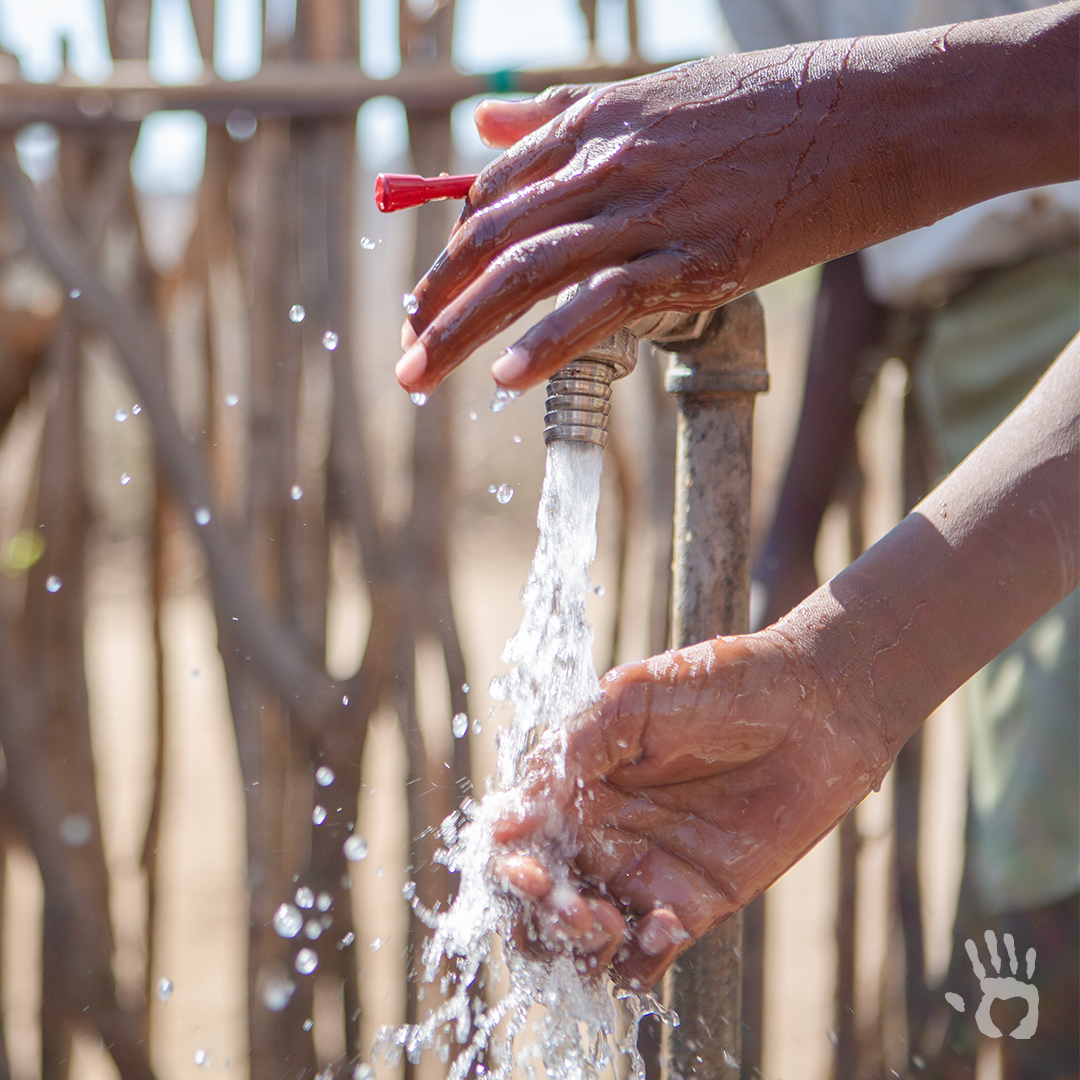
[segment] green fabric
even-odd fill
[[[965,691],[971,750],[975,877],[983,910],[992,915],[1049,904],[1077,890],[1080,879],[1080,598],[1075,592],[970,681]],[[929,316],[926,333],[914,365],[916,393],[930,435],[947,468],[952,469],[1009,414],[1080,328],[1080,253],[1074,248],[988,274]]]

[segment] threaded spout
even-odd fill
[[[573,440],[595,443],[605,448],[608,442],[608,428],[612,382],[616,376],[615,365],[600,360],[580,359],[568,364],[549,380],[546,405],[544,439],[546,444],[559,440]]]

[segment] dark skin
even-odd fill
[[[586,285],[575,300],[539,321],[492,368],[498,384],[518,390],[537,384],[575,355],[636,316],[662,310],[701,311],[782,276],[923,225],[975,202],[1021,188],[1071,179],[1080,155],[1077,48],[1080,8],[1075,2],[1020,15],[886,37],[824,42],[703,60],[629,82],[597,87],[561,87],[529,102],[486,102],[477,108],[477,126],[487,143],[511,148],[480,174],[445,251],[414,291],[420,306],[406,324],[397,375],[406,390],[429,393],[476,348],[543,298],[576,281]]]
[[[521,943],[537,949],[575,949],[634,985],[651,985],[689,942],[748,902],[794,863],[881,779],[902,743],[946,696],[1077,585],[1080,568],[1080,347],[1075,341],[1015,414],[887,537],[774,626],[758,634],[720,639],[614,670],[603,679],[601,701],[570,722],[564,778],[544,744],[525,765],[521,808],[499,820],[495,872],[522,901]],[[480,175],[443,255],[415,290],[421,306],[405,327],[397,378],[410,391],[429,392],[481,342],[569,282],[586,281],[577,298],[536,324],[492,370],[501,386],[528,388],[624,322],[655,311],[706,309],[775,278],[876,242],[1006,191],[1075,178],[1080,157],[1077,42],[1080,2],[1027,14],[892,37],[833,42],[703,61],[633,82],[590,89],[561,88],[532,102],[481,104],[476,119],[487,142],[513,148]],[[567,884],[557,872],[568,824],[577,836]]]
[[[614,962],[617,975],[640,987],[652,984],[688,943],[744,905],[789,868],[878,783],[905,740],[947,696],[1080,582],[1080,339],[1074,341],[1015,413],[884,539],[772,627],[750,636],[714,639],[678,652],[613,669],[604,679],[599,703],[571,722],[563,778],[548,747],[539,747],[524,768],[523,810],[500,821],[495,837],[508,848],[496,871],[518,894],[548,948],[572,947]],[[580,890],[553,889],[551,832],[563,821],[577,822],[579,850],[572,868]]]

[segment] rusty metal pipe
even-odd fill
[[[663,347],[674,352],[665,379],[666,389],[678,398],[672,645],[682,647],[723,634],[745,633],[749,630],[751,445],[754,395],[768,389],[762,309],[751,294],[717,310],[695,340],[665,342]],[[700,1080],[738,1080],[741,1055],[741,915],[735,915],[703,937],[676,961],[665,980],[665,1002],[681,1016],[680,1027],[664,1029],[662,1053],[665,1080],[694,1076]]]

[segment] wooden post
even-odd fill
[[[665,345],[674,352],[665,380],[667,392],[677,394],[679,408],[676,461],[676,499],[674,525],[673,646],[682,647],[722,634],[746,633],[749,629],[751,448],[754,395],[768,388],[762,309],[751,294],[717,310],[700,340]],[[735,915],[702,938],[672,966],[665,982],[665,1002],[681,1016],[679,1028],[665,1028],[662,1055],[666,1080],[738,1080],[741,1054],[741,915]]]

